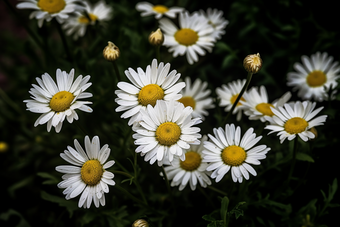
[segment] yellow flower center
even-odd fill
[[[315,70],[308,74],[307,78],[306,79],[307,84],[311,87],[317,87],[322,86],[325,82],[326,84],[327,79],[326,74],[323,72],[319,70]]]
[[[304,119],[299,117],[295,117],[290,119],[285,123],[284,127],[285,131],[291,134],[295,134],[300,133],[306,130],[307,126],[308,126],[308,122]]]
[[[81,16],[78,18],[78,22],[82,24],[88,24],[93,21],[96,21],[98,18],[96,15],[89,13],[87,18],[87,16]]]
[[[239,94],[236,94],[232,96],[230,100],[231,104],[235,104],[234,103],[236,100]],[[242,96],[236,106],[241,106],[242,104],[241,105],[240,100],[245,101],[245,100]]]
[[[245,160],[247,155],[244,149],[240,147],[235,145],[231,145],[231,146],[225,148],[222,153],[222,155],[221,153],[222,159],[226,165],[233,166],[238,166],[242,164]]]
[[[39,0],[37,6],[43,11],[45,11],[51,14],[57,13],[61,11],[65,8],[66,4],[64,0]]]
[[[180,167],[185,170],[188,171],[193,171],[197,169],[200,166],[202,158],[201,157],[199,153],[192,151],[190,151],[185,154],[185,161],[180,161]]]
[[[88,185],[93,186],[97,185],[100,181],[102,177],[104,171],[102,167],[102,166],[98,160],[87,160],[83,165],[81,169],[81,179]]]
[[[155,12],[163,14],[169,11],[169,10],[166,6],[160,5],[155,5],[153,8],[153,9]]]
[[[271,116],[275,115],[274,114],[271,109],[270,107],[275,107],[272,104],[268,103],[261,103],[256,106],[256,110],[258,110],[260,112],[264,115]]]
[[[195,44],[198,40],[199,36],[198,35],[194,30],[188,28],[184,28],[179,30],[175,33],[174,37],[178,43],[183,45],[188,46]]]
[[[189,106],[193,108],[194,110],[195,108],[196,103],[195,101],[192,97],[188,96],[185,96],[178,100],[178,102],[181,102],[185,107]]]
[[[51,98],[50,103],[50,105],[49,103],[51,109],[56,112],[62,112],[70,108],[70,106],[75,96],[71,93],[67,91],[61,91],[57,93]]]
[[[138,95],[138,100],[141,105],[146,106],[149,104],[153,106],[155,106],[157,100],[160,100],[164,98],[164,92],[162,88],[159,85],[155,84],[148,84],[141,89]]]
[[[181,134],[181,130],[179,126],[175,123],[171,122],[165,122],[158,126],[157,130],[156,131],[156,138],[161,145],[167,146],[171,146],[176,143],[179,139]]]

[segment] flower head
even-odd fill
[[[333,62],[333,58],[326,53],[317,52],[317,53],[311,56],[311,58],[305,56],[301,56],[302,64],[296,63],[293,65],[296,72],[292,72],[288,73],[287,78],[287,85],[293,87],[293,91],[298,91],[297,95],[301,98],[305,100],[309,100],[313,99],[316,101],[320,102],[328,99],[328,91],[330,87],[334,88],[338,85],[337,81],[340,77],[340,67],[338,66],[338,62]],[[334,91],[333,96],[336,91]]]
[[[141,15],[142,17],[151,15],[155,15],[155,18],[158,19],[162,18],[163,16],[164,15],[171,18],[175,18],[178,13],[184,10],[184,8],[180,7],[169,7],[162,5],[152,5],[151,3],[147,2],[139,2],[138,4],[137,2],[136,9],[141,12],[142,12]]]
[[[88,83],[90,76],[88,75],[83,78],[82,75],[78,76],[75,81],[73,81],[74,75],[74,69],[71,70],[69,74],[57,68],[56,73],[57,85],[48,73],[43,74],[41,79],[37,77],[36,79],[39,85],[39,86],[33,84],[31,90],[28,92],[32,95],[30,100],[23,100],[26,102],[27,110],[36,113],[41,113],[42,115],[38,118],[34,124],[35,128],[38,125],[47,123],[47,131],[50,131],[52,126],[55,127],[56,132],[60,132],[64,120],[67,119],[69,123],[72,123],[74,119],[78,121],[78,116],[75,110],[79,109],[86,112],[92,112],[92,109],[85,104],[92,104],[92,102],[86,101],[79,101],[79,99],[92,97],[92,93],[84,92],[93,83]]]
[[[249,55],[244,59],[243,65],[247,72],[255,74],[256,73],[261,69],[262,65],[262,60],[259,53],[255,54]]]
[[[61,165],[56,167],[56,171],[63,173],[65,174],[62,176],[63,180],[58,185],[59,188],[66,188],[63,192],[66,196],[67,200],[75,197],[82,193],[79,200],[78,205],[79,207],[90,208],[92,201],[98,208],[100,203],[103,207],[105,204],[105,198],[104,193],[108,193],[109,191],[108,185],[116,185],[113,180],[114,174],[106,170],[106,169],[111,167],[115,162],[113,160],[106,162],[110,154],[110,150],[107,144],[100,148],[100,142],[98,136],[93,137],[92,142],[87,135],[85,138],[85,152],[77,140],[74,140],[75,149],[69,146],[66,148],[68,149],[59,155],[66,161],[72,165]]]
[[[119,58],[120,54],[120,51],[118,47],[113,43],[109,41],[108,40],[108,44],[103,50],[103,55],[106,60],[110,61],[114,61]]]
[[[206,12],[202,10],[200,10],[200,13],[206,17],[212,26],[214,30],[212,35],[216,40],[221,38],[222,35],[225,34],[225,28],[229,23],[229,21],[224,19],[223,15],[223,11],[216,9],[214,9],[208,8]]]
[[[210,163],[206,170],[209,171],[213,171],[211,175],[212,178],[216,178],[216,182],[219,182],[230,169],[233,181],[241,183],[244,177],[248,181],[250,172],[255,177],[257,174],[254,168],[248,164],[259,165],[261,160],[266,158],[266,153],[271,149],[264,145],[254,146],[263,136],[256,137],[256,135],[253,128],[249,128],[241,139],[241,131],[240,127],[235,128],[235,124],[227,124],[224,131],[221,127],[217,129],[213,128],[214,135],[207,134],[211,141],[204,141],[203,159],[202,161]]]

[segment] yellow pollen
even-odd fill
[[[163,14],[169,11],[169,10],[166,6],[160,5],[155,5],[153,8],[153,9],[155,12]]]
[[[256,106],[256,110],[258,110],[260,112],[264,115],[271,116],[275,115],[274,114],[271,109],[270,107],[275,107],[272,104],[268,103],[261,103]]]
[[[157,130],[156,131],[156,138],[161,145],[167,146],[171,146],[176,143],[179,139],[181,134],[181,130],[179,126],[175,123],[171,122],[165,122],[158,126]]]
[[[199,153],[192,151],[190,151],[185,154],[185,159],[184,161],[180,161],[180,167],[185,170],[188,171],[193,171],[197,169],[200,166],[202,158],[201,157]]]
[[[308,74],[307,78],[306,79],[307,84],[311,87],[317,87],[322,86],[326,83],[327,79],[327,77],[325,73],[319,70],[315,70]]]
[[[71,93],[67,91],[61,91],[57,93],[51,98],[50,103],[50,105],[49,103],[51,109],[56,112],[62,112],[70,108],[72,102],[75,96]]]
[[[178,100],[178,102],[181,102],[185,107],[189,106],[193,108],[194,110],[195,108],[196,103],[195,101],[192,97],[188,96],[185,96]]]
[[[104,171],[102,166],[98,160],[92,159],[93,160],[89,160],[84,163],[81,169],[81,179],[88,185],[93,186],[97,185],[100,181],[102,177]]]
[[[93,21],[96,21],[98,18],[96,15],[89,13],[87,18],[87,16],[81,16],[78,18],[78,22],[82,24],[88,24]]]
[[[290,119],[285,123],[284,127],[285,131],[291,134],[295,134],[300,133],[306,130],[307,126],[308,126],[308,122],[304,119],[299,117],[295,117]]]
[[[64,0],[39,0],[37,6],[43,11],[45,11],[51,14],[57,13],[61,11],[65,8],[66,4]]]
[[[199,36],[198,35],[194,30],[188,28],[184,28],[179,30],[175,33],[174,37],[178,43],[179,43],[186,46],[190,46],[194,44],[198,41]]]
[[[236,100],[239,94],[235,94],[237,95],[233,95],[230,100],[231,104],[235,104],[234,103]],[[241,101],[245,101],[245,100],[242,96],[236,106],[241,106],[242,105],[240,101],[243,100]]]
[[[146,106],[149,104],[153,106],[155,106],[157,100],[160,100],[164,98],[164,92],[162,88],[159,85],[155,84],[148,84],[141,89],[138,95],[138,100],[141,105]]]
[[[226,165],[233,166],[238,166],[242,164],[245,160],[247,155],[244,149],[240,147],[235,145],[231,145],[231,146],[225,148],[222,153],[221,156],[223,161]]]

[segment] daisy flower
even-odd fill
[[[26,102],[27,110],[36,113],[41,113],[42,115],[35,121],[34,126],[41,125],[47,123],[47,131],[49,132],[52,126],[55,127],[56,132],[59,133],[62,127],[62,124],[66,117],[69,123],[72,123],[74,119],[78,121],[78,116],[75,110],[78,109],[87,112],[92,112],[92,109],[85,104],[92,104],[92,102],[86,101],[79,101],[79,99],[92,97],[92,93],[84,92],[93,83],[87,83],[91,77],[88,75],[83,78],[82,75],[78,76],[74,82],[74,69],[72,69],[68,75],[65,70],[64,72],[57,68],[56,73],[57,85],[48,73],[43,74],[41,79],[37,77],[36,79],[39,85],[32,84],[33,88],[28,92],[32,95],[30,100],[23,100]]]
[[[271,108],[274,115],[273,117],[265,116],[265,119],[271,123],[264,128],[272,131],[269,134],[277,132],[282,144],[286,138],[290,140],[294,139],[297,134],[305,143],[309,139],[315,138],[315,134],[309,130],[316,126],[322,125],[326,121],[327,115],[323,115],[316,118],[314,118],[324,107],[320,107],[314,111],[316,104],[309,101],[302,102],[298,101],[297,102],[288,104],[284,104],[283,106],[276,108]]]
[[[70,17],[63,25],[63,29],[65,29],[67,35],[72,35],[73,33],[73,38],[76,39],[85,35],[87,27],[87,26],[91,25],[95,25],[97,22],[99,23],[110,20],[112,16],[112,8],[111,8],[102,1],[97,2],[96,4],[92,6],[89,2],[85,1],[84,0],[85,10],[81,12],[80,11],[76,11],[74,16]]]
[[[339,71],[340,71],[340,67],[338,66],[338,62],[333,62],[333,57],[328,55],[327,53],[322,53],[318,52],[309,58],[306,56],[301,56],[302,64],[296,62],[293,66],[296,72],[292,72],[288,73],[287,78],[288,82],[287,83],[288,86],[292,86],[294,91],[298,90],[297,95],[301,98],[305,100],[309,100],[313,99],[316,101],[320,102],[329,98],[327,93],[330,87],[335,88],[337,85],[337,79],[340,78]],[[333,96],[336,91],[334,91]]]
[[[145,156],[144,161],[150,161],[151,165],[157,160],[159,166],[163,165],[163,161],[172,163],[174,156],[178,156],[183,161],[185,158],[184,150],[190,148],[190,143],[195,145],[200,143],[199,138],[201,138],[200,132],[200,128],[192,126],[202,122],[199,118],[192,118],[191,114],[193,110],[191,107],[186,107],[181,103],[174,100],[167,102],[163,100],[157,100],[155,107],[148,105],[146,109],[141,109],[142,119],[137,126],[132,129],[136,132],[133,136],[135,145],[139,145],[134,152],[141,153],[141,156]]]
[[[265,87],[261,86],[259,90],[258,90],[256,86],[251,89],[245,94],[243,96],[246,101],[240,101],[242,105],[246,106],[246,110],[244,111],[245,115],[249,116],[250,121],[251,120],[261,120],[262,122],[266,121],[264,117],[265,116],[272,116],[274,115],[271,109],[271,107],[277,108],[278,106],[282,106],[291,98],[291,94],[290,92],[286,92],[282,97],[276,100],[274,100],[271,104],[268,100],[268,95]]]
[[[131,83],[124,82],[120,82],[116,85],[122,90],[116,90],[115,94],[119,97],[114,100],[118,103],[119,107],[116,108],[116,112],[125,111],[121,116],[123,119],[130,118],[128,124],[130,125],[141,120],[140,113],[141,110],[145,109],[148,104],[154,106],[157,100],[179,100],[183,95],[178,94],[183,87],[186,87],[184,82],[175,83],[179,80],[181,74],[174,70],[169,73],[170,67],[169,63],[165,64],[162,62],[158,65],[156,59],[153,59],[151,66],[148,65],[145,72],[140,68],[137,69],[137,72],[131,68],[125,71],[125,75],[127,76]]]
[[[208,8],[206,12],[202,10],[200,10],[200,13],[206,17],[212,26],[214,30],[212,34],[212,35],[216,40],[221,38],[222,35],[225,34],[225,30],[224,32],[225,27],[229,24],[229,21],[224,19],[223,15],[223,11],[216,9],[214,9]]]
[[[231,169],[231,175],[234,182],[242,183],[244,177],[248,181],[250,172],[255,177],[257,174],[254,168],[250,164],[257,165],[261,164],[259,160],[265,159],[267,152],[271,149],[264,145],[254,146],[263,136],[256,137],[256,135],[253,128],[249,128],[241,139],[241,131],[240,127],[235,128],[235,124],[227,124],[224,131],[220,126],[218,129],[213,128],[214,136],[207,134],[211,141],[204,141],[203,161],[210,163],[206,170],[209,171],[213,171],[210,178],[215,178],[216,182],[219,182]]]
[[[159,22],[161,30],[164,32],[164,41],[163,45],[169,47],[169,52],[173,52],[173,57],[181,56],[185,54],[189,64],[193,64],[193,63],[198,61],[198,55],[205,56],[205,50],[211,52],[214,45],[215,38],[211,34],[215,31],[210,23],[209,25],[209,20],[199,13],[195,13],[191,15],[187,12],[181,12],[179,15],[179,28],[171,21],[166,18],[162,18]]]
[[[35,18],[38,20],[38,27],[42,27],[44,20],[50,21],[54,18],[61,24],[67,19],[69,18],[70,14],[84,9],[83,6],[77,4],[81,0],[25,0],[15,6],[19,9],[30,9],[35,10],[29,15],[30,19]]]
[[[172,165],[164,167],[164,170],[167,176],[168,180],[172,180],[171,185],[173,187],[178,185],[181,192],[186,186],[189,183],[191,190],[195,190],[198,181],[202,187],[205,188],[209,185],[211,185],[211,181],[209,177],[210,173],[206,169],[208,163],[202,161],[202,152],[204,148],[203,143],[208,138],[205,134],[201,140],[200,145],[190,145],[190,148],[184,152],[185,154],[185,161],[180,160],[178,156],[175,156]]]
[[[82,193],[79,200],[78,205],[79,207],[90,208],[92,201],[98,209],[100,203],[103,207],[105,204],[105,198],[104,193],[108,193],[109,189],[108,185],[116,185],[113,180],[114,174],[106,170],[112,166],[115,162],[113,160],[106,162],[110,154],[110,150],[106,144],[100,149],[100,141],[98,136],[93,137],[92,142],[87,135],[85,138],[85,152],[77,140],[74,140],[75,149],[70,146],[62,153],[59,155],[65,160],[72,165],[61,165],[56,167],[56,171],[64,174],[62,177],[63,181],[56,185],[60,188],[66,188],[63,192],[67,200],[74,198]]]
[[[242,79],[244,80],[239,80],[233,81],[229,83],[226,85],[223,84],[221,88],[216,88],[216,92],[217,96],[220,101],[219,106],[221,107],[225,107],[224,111],[228,112],[230,111],[233,105],[242,89],[246,82],[246,79]],[[243,96],[248,92],[246,91],[245,91],[239,102],[237,104],[232,114],[237,114],[236,118],[238,122],[241,119],[242,115],[242,110],[246,108],[241,102],[242,101],[246,101]]]
[[[193,109],[193,114],[192,112],[193,117],[200,117],[203,121],[204,119],[204,114],[206,117],[209,113],[205,110],[207,109],[213,108],[215,107],[213,103],[213,98],[209,97],[208,97],[211,92],[210,90],[206,89],[208,85],[208,83],[207,82],[203,82],[199,79],[196,79],[192,85],[191,80],[189,77],[186,77],[185,80],[186,87],[181,91],[182,97],[182,98],[178,100],[179,102],[183,103],[185,107],[190,105]]]
[[[183,11],[185,9],[181,7],[169,7],[162,5],[152,5],[151,3],[147,2],[140,2],[136,4],[136,9],[141,12],[142,12],[141,15],[143,17],[147,16],[154,15],[156,19],[160,19],[164,15],[171,18],[175,18],[178,13]]]

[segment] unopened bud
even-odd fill
[[[154,45],[155,46],[159,46],[163,44],[164,40],[164,36],[160,29],[158,28],[155,32],[151,32],[150,37],[149,35],[149,40],[150,44]]]
[[[119,58],[120,54],[120,51],[118,47],[113,43],[109,41],[108,40],[108,45],[104,48],[103,53],[104,58],[109,61],[114,61]]]
[[[137,219],[132,225],[132,227],[149,227],[149,225],[147,221],[143,219]]]
[[[244,60],[243,65],[247,72],[255,74],[261,69],[262,65],[262,60],[259,53],[251,55],[248,55]]]

